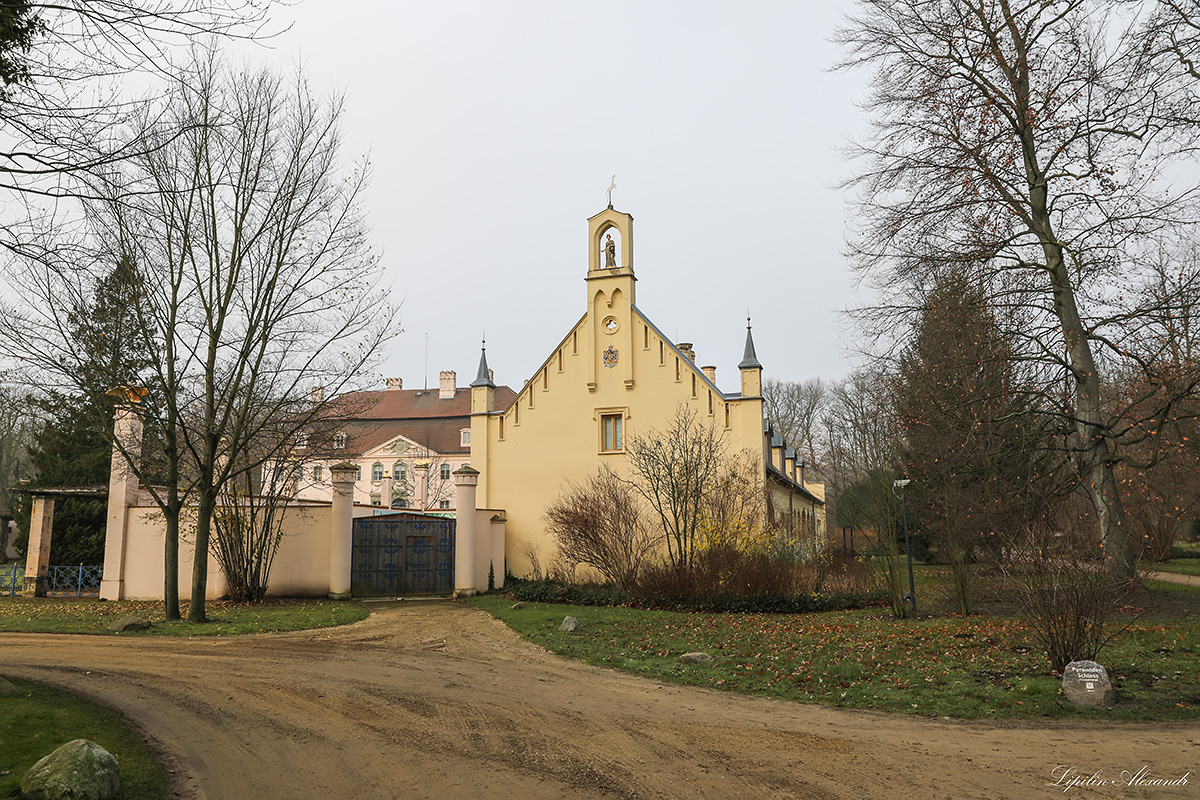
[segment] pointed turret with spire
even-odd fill
[[[751,330],[750,317],[747,316],[747,331],[743,358],[738,367],[741,373],[742,397],[761,397],[762,389],[761,372],[763,367],[757,358]]]
[[[471,405],[472,413],[488,413],[494,410],[495,398],[495,385],[492,379],[491,371],[488,366],[486,356],[486,338],[482,343],[480,360],[476,378],[470,385],[472,396]]]
[[[494,389],[495,385],[492,379],[490,370],[487,363],[486,356],[486,340],[483,340],[481,348],[481,356],[476,378],[470,385],[472,388],[479,387],[489,387]]]

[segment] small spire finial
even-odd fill
[[[495,386],[491,378],[486,359],[486,335],[485,333],[481,343],[481,357],[475,381],[471,383],[471,387],[487,387],[494,388]]]
[[[751,331],[751,320],[748,309],[747,320],[747,333],[743,360],[738,365],[738,369],[761,369],[762,365],[757,359]]]
[[[616,187],[615,178],[615,174],[613,174],[610,183],[610,185],[607,190],[608,202],[608,208],[611,209],[613,208],[612,203],[612,192]]]

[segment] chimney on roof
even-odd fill
[[[321,403],[324,399],[324,386],[314,386],[311,391],[311,403],[314,405]]]
[[[716,366],[703,366],[702,370],[707,379],[715,385],[716,383]]]
[[[402,378],[396,377],[386,379],[386,390],[403,390],[403,385]]]
[[[456,375],[454,371],[440,371],[439,399],[450,399],[454,398],[456,390]]]
[[[689,357],[693,363],[696,361],[696,353],[694,352],[692,343],[681,342],[677,344],[678,349]]]

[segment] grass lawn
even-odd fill
[[[19,692],[16,696],[0,697],[0,798],[18,798],[20,780],[33,764],[62,744],[77,738],[91,739],[113,754],[120,768],[120,792],[116,797],[126,800],[159,800],[168,796],[167,777],[141,736],[118,715],[69,694],[38,684],[13,680]]]
[[[161,635],[178,636],[248,634],[298,630],[335,626],[364,619],[370,613],[362,603],[324,600],[269,600],[259,604],[241,604],[224,601],[207,602],[208,623],[196,624],[187,621],[188,603],[181,604],[185,619],[168,623],[164,619],[162,601],[106,601],[47,598],[0,597],[0,632],[87,633],[129,636]],[[113,634],[107,629],[109,624],[119,618],[132,615],[139,616],[151,622],[152,627],[144,631]]]
[[[1023,624],[1008,615],[953,616],[944,611],[948,597],[938,578],[940,568],[922,567],[917,590],[928,616],[896,622],[885,609],[791,615],[682,613],[532,603],[513,611],[513,599],[488,594],[471,601],[504,621],[525,638],[559,654],[661,680],[836,706],[966,718],[1200,719],[1200,628],[1191,609],[1161,610],[1138,619],[1123,614],[1120,623],[1133,622],[1100,654],[1117,690],[1118,704],[1114,711],[1070,706],[1060,692],[1061,678],[1050,674],[1049,662]],[[1007,593],[1000,584],[983,581],[979,593],[1003,606]],[[710,665],[683,665],[678,656],[691,651],[704,651],[716,659]],[[1180,594],[1148,591],[1140,598],[1153,605],[1171,604]],[[573,635],[556,630],[566,614],[578,618],[582,628]],[[1189,608],[1195,605],[1196,592],[1187,594]]]
[[[1173,559],[1148,565],[1148,569],[1158,571],[1200,576],[1200,557],[1196,558],[1187,558]]]

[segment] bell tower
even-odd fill
[[[588,279],[622,276],[632,279],[634,275],[633,266],[633,219],[631,215],[614,210],[610,204],[606,209],[588,220],[589,232],[589,264]]]
[[[614,210],[611,203],[606,209],[588,219],[589,268],[586,279],[589,315],[585,328],[592,354],[588,369],[588,389],[593,392],[614,376],[625,389],[633,389],[633,357],[632,334],[634,329],[632,310],[635,304],[635,277],[633,269],[633,219],[631,215]]]

